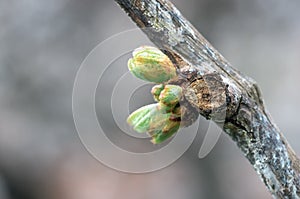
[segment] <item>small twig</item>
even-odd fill
[[[197,108],[199,113],[206,118],[219,122],[220,116],[218,113],[226,112],[223,129],[236,143],[253,166],[273,196],[277,198],[300,198],[300,167],[299,160],[265,109],[261,95],[257,85],[255,81],[248,77],[243,75],[229,64],[225,59],[180,13],[168,0],[115,0],[128,14],[131,18],[144,32],[154,44],[165,52],[182,75],[180,81],[184,81],[186,98],[194,108]],[[207,96],[206,90],[210,91]]]

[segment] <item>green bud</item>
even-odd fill
[[[159,101],[159,97],[161,92],[164,88],[164,85],[162,84],[157,85],[153,86],[151,90],[151,94],[153,95],[154,100],[158,102]]]
[[[140,133],[144,133],[148,131],[150,128],[151,122],[156,114],[158,114],[158,104],[149,104],[151,105],[144,106],[138,109],[132,113],[130,115],[127,119],[127,123],[132,126],[134,130]]]
[[[180,86],[174,85],[165,85],[164,89],[160,92],[159,98],[159,102],[164,104],[165,105],[170,107],[174,107],[175,105],[179,103],[180,99],[181,99],[183,94],[182,93],[182,88]]]
[[[175,134],[178,130],[180,126],[180,121],[173,121],[169,119],[168,124],[164,126],[165,127],[161,130],[157,130],[149,133],[152,135],[152,140],[150,141],[154,144],[158,144],[163,142]]]
[[[168,121],[171,117],[171,113],[167,113],[164,108],[161,108],[157,102],[156,104],[152,104],[144,106],[135,111],[128,117],[127,122],[132,126],[134,130],[140,133],[143,133],[155,130],[160,130],[164,128],[164,126],[168,125]]]
[[[157,48],[149,46],[142,46],[142,47],[135,49],[132,54],[133,58],[129,59],[128,62],[128,67],[131,72],[137,77],[143,80],[156,83],[162,83],[167,81],[173,78],[177,75],[176,73],[176,69],[169,58]]]
[[[180,126],[180,117],[170,112],[166,112],[164,108],[161,108],[159,103],[155,103],[157,104],[152,104],[142,107],[135,111],[129,116],[127,120],[128,124],[132,126],[135,131],[142,133],[148,132],[152,137],[152,142],[156,144],[156,143],[160,143],[172,136],[176,132],[177,132]]]

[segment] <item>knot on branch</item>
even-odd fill
[[[211,73],[203,76],[190,83],[185,90],[184,94],[186,98],[190,103],[194,107],[198,109],[201,115],[205,116],[208,119],[212,119],[216,121],[224,121],[226,114],[227,105],[227,101],[226,92],[227,86],[222,80],[219,74],[215,73]]]

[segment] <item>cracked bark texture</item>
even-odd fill
[[[131,18],[142,30],[154,44],[167,54],[177,68],[179,79],[174,81],[184,87],[185,98],[201,115],[218,123],[223,122],[223,131],[227,133],[238,146],[257,172],[274,198],[300,198],[300,167],[299,160],[280,131],[272,120],[265,108],[260,90],[254,80],[242,74],[234,68],[229,63],[181,14],[172,3],[167,0],[115,0],[126,12]]]

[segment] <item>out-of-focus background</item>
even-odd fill
[[[101,164],[90,155],[80,141],[75,128],[72,115],[72,90],[77,70],[85,57],[97,44],[113,35],[136,27],[113,0],[50,0],[0,0],[0,156],[0,199],[33,199],[37,198],[52,199],[113,199],[117,198],[144,199],[152,198],[161,199],[169,198],[178,199],[233,199],[272,198],[244,156],[226,134],[222,134],[216,146],[209,155],[202,159],[198,159],[198,151],[204,136],[200,131],[208,126],[204,120],[196,140],[187,152],[177,161],[167,168],[151,173],[138,175],[118,172]],[[298,127],[298,118],[300,91],[299,67],[300,59],[300,2],[296,0],[285,1],[277,0],[173,0],[174,4],[217,49],[238,69],[257,80],[263,92],[265,101],[272,116],[298,154],[300,154]],[[96,96],[101,100],[101,93]]]

